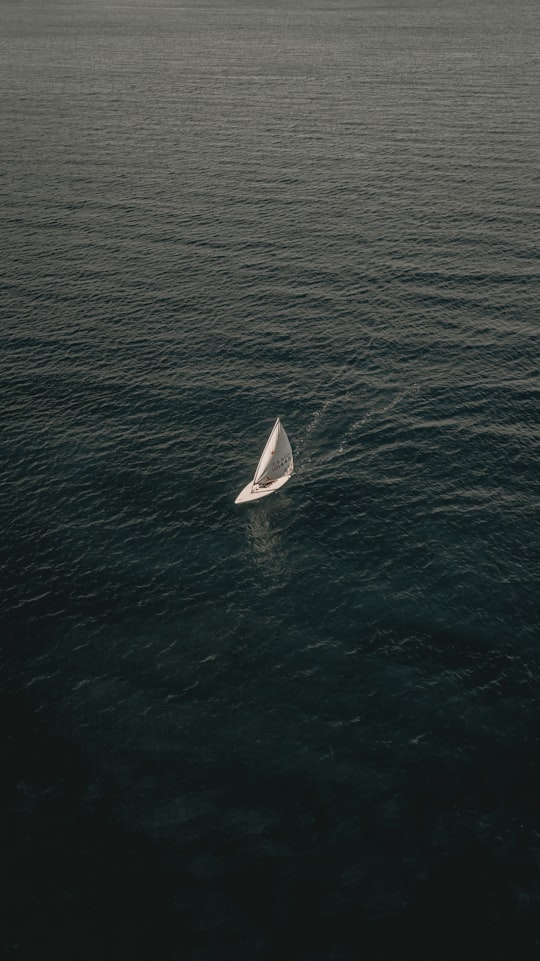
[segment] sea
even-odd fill
[[[2,524],[0,693],[2,872],[0,956],[7,961],[124,961],[527,961],[540,957],[539,302],[540,17],[534,0],[128,0],[4,0],[0,8],[0,148],[1,242],[0,347]],[[284,489],[253,504],[235,505],[279,415],[291,441],[296,471]]]

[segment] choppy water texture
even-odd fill
[[[538,129],[540,27],[535,3],[472,2],[166,3],[3,3],[1,11],[2,371],[3,448],[2,633],[9,897],[2,932],[4,958],[186,958],[192,961],[336,961],[472,957],[520,961],[538,957],[540,871],[538,645]],[[279,414],[295,451],[296,475],[282,492],[245,509],[234,505]]]

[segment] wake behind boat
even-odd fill
[[[271,432],[260,459],[252,481],[245,486],[236,499],[234,503],[242,503],[259,499],[274,492],[283,486],[289,479],[293,472],[293,458],[292,449],[287,434],[278,417]]]

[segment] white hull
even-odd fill
[[[260,486],[251,481],[246,485],[235,500],[235,504],[248,502],[257,500],[269,495],[282,487],[289,480],[291,475],[288,474],[263,487]]]

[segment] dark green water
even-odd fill
[[[0,13],[2,246],[1,345],[3,525],[1,582],[5,875],[2,957],[189,959],[193,961],[354,961],[358,959],[525,959],[538,957],[540,869],[538,645],[538,299],[539,22],[534,4],[323,3],[72,3],[5,3]],[[294,448],[296,474],[282,492],[246,508],[233,501],[252,473],[276,415],[281,416]]]

